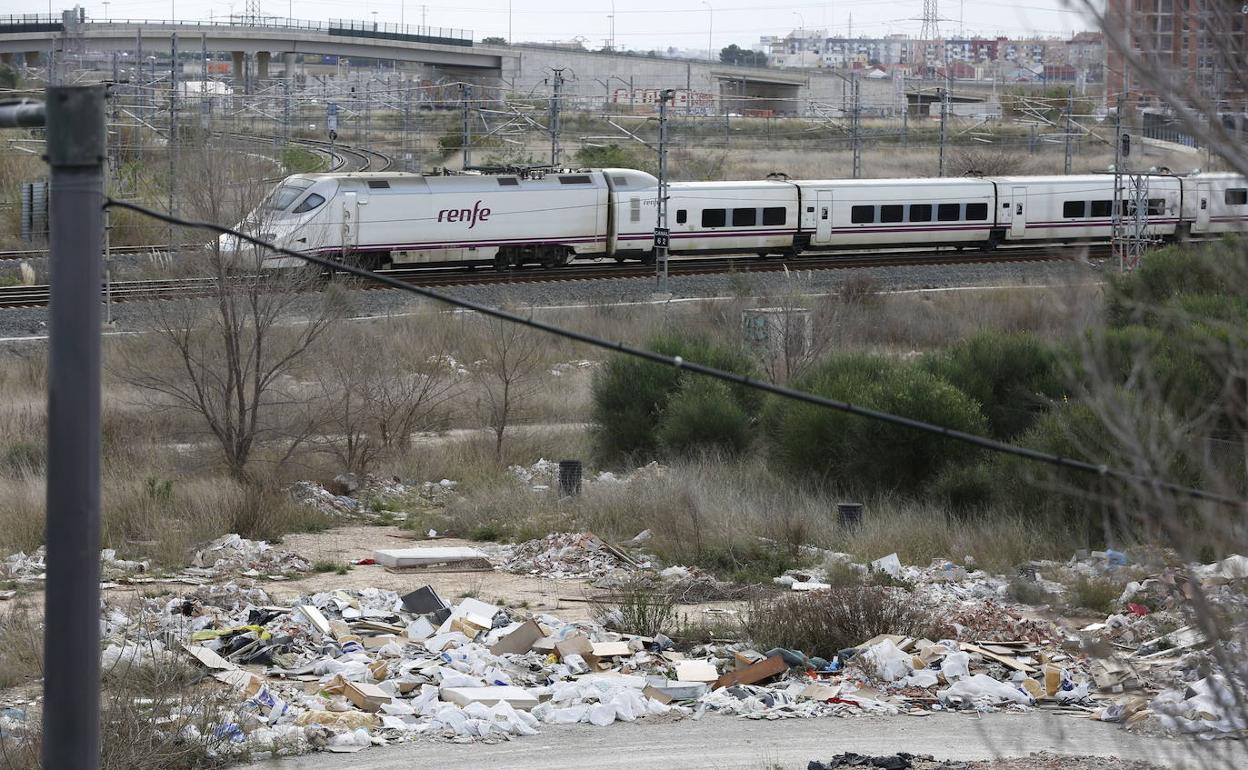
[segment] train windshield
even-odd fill
[[[313,180],[293,179],[285,182],[272,193],[262,207],[276,211],[282,211],[286,209],[308,188],[313,184]]]

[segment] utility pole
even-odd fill
[[[551,146],[551,167],[559,167],[561,151],[560,146],[560,120],[562,91],[564,80],[562,74],[563,68],[553,68],[554,76],[552,82],[552,96],[550,106],[550,113],[549,126]]]
[[[667,168],[667,133],[668,105],[674,98],[674,90],[666,89],[660,93],[659,114],[658,161],[658,183],[656,207],[657,211],[654,239],[654,249],[656,269],[657,292],[664,294],[668,294],[668,253],[670,242],[667,215],[668,189]]]
[[[472,91],[472,86],[466,83],[461,85],[462,119],[462,165],[465,170],[471,165],[471,132],[472,126],[470,118],[470,102]]]
[[[169,196],[168,209],[170,216],[177,216],[177,167],[178,127],[177,101],[178,93],[178,54],[177,37],[176,32],[171,34],[170,93],[169,116],[169,135],[167,141],[169,172]],[[178,251],[174,240],[175,228],[170,224],[168,242],[171,255]]]
[[[1111,241],[1113,253],[1117,257],[1119,272],[1124,272],[1126,263],[1123,212],[1125,201],[1122,194],[1123,170],[1121,117],[1124,103],[1124,99],[1120,96],[1118,100],[1115,115],[1114,147],[1115,151],[1111,218],[1112,226],[1112,234]]]
[[[100,505],[101,300],[104,183],[103,162],[106,152],[105,87],[54,87],[47,89],[46,120],[51,203],[50,256],[51,282],[47,438],[47,576],[45,588],[44,681],[42,767],[69,770],[97,770],[100,758],[99,693],[100,673],[99,591]]]
[[[943,177],[945,174],[945,163],[947,132],[947,124],[949,101],[949,95],[948,88],[939,88],[940,98],[940,123],[939,146],[939,161],[938,176]]]
[[[1064,173],[1069,176],[1072,171],[1073,129],[1073,87],[1068,89],[1068,97],[1066,109],[1065,134],[1065,150]]]
[[[852,176],[856,179],[861,177],[861,112],[859,83],[856,74],[851,76],[852,105],[851,122],[852,164]]]

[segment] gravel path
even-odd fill
[[[1039,262],[962,265],[880,267],[794,272],[803,293],[836,293],[847,281],[879,291],[948,287],[1062,284],[1094,280],[1101,274],[1096,267],[1074,262]],[[633,278],[536,283],[493,284],[444,288],[446,293],[488,305],[551,306],[649,301],[655,289],[654,280]],[[787,280],[783,272],[671,277],[669,286],[674,299],[741,295],[762,296],[786,292]],[[350,291],[353,315],[364,316],[403,313],[427,301],[402,292],[390,290]],[[46,309],[4,309],[0,311],[0,338],[47,335]],[[145,302],[114,304],[112,332],[135,331],[145,314]]]

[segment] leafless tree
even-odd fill
[[[319,346],[317,379],[323,408],[320,435],[312,440],[335,456],[348,472],[365,473],[383,456],[408,448],[412,434],[441,427],[445,407],[461,390],[456,374],[444,364],[448,335],[436,316],[431,319],[421,318],[417,324],[397,318],[367,327],[353,326],[323,338]]]
[[[189,271],[206,281],[206,297],[151,302],[142,322],[154,343],[151,347],[129,346],[118,371],[121,377],[153,397],[151,405],[193,414],[219,445],[228,474],[242,481],[249,478],[248,464],[259,442],[278,438],[286,442],[282,460],[289,457],[312,428],[307,424],[293,425],[284,418],[301,411],[295,408],[304,400],[287,374],[325,331],[337,313],[331,293],[305,293],[320,281],[314,272],[260,270],[261,249],[235,249],[215,239],[193,255]],[[206,147],[190,159],[182,194],[182,214],[226,225],[242,222],[256,232],[264,232],[263,189],[254,183],[254,171],[220,148]],[[203,233],[183,233],[181,243],[191,243]]]
[[[495,456],[501,461],[505,433],[508,427],[521,416],[527,404],[539,388],[537,377],[544,364],[542,340],[531,330],[521,325],[508,323],[495,319],[483,319],[478,320],[482,329],[484,357],[473,366],[473,376],[480,390],[479,408],[483,419],[495,434]]]

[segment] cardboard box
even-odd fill
[[[535,643],[546,636],[544,630],[535,620],[528,620],[518,628],[501,638],[490,648],[490,652],[495,655],[512,654],[523,654],[532,650]]]
[[[370,712],[375,712],[379,710],[382,704],[391,702],[391,696],[374,684],[355,682],[346,682],[343,687],[343,694],[355,705],[362,710]]]

